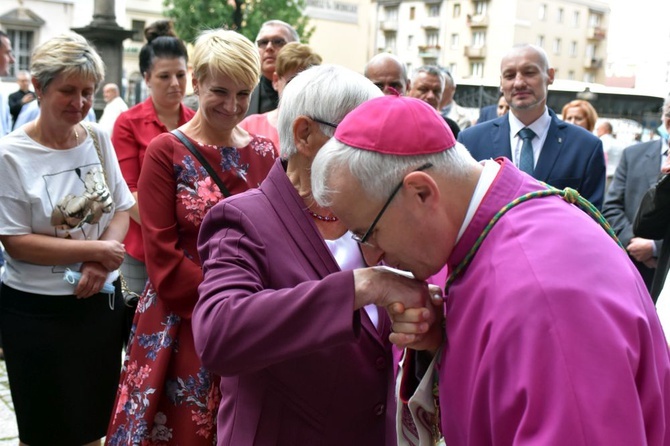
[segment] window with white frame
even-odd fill
[[[576,57],[577,55],[578,42],[576,41],[572,41],[570,45],[569,55],[572,57]]]
[[[384,14],[385,20],[390,21],[397,21],[398,19],[398,7],[396,6],[388,6],[384,8]]]
[[[472,35],[472,47],[476,48],[480,48],[484,47],[486,43],[485,40],[485,32],[483,31],[474,31]]]
[[[591,12],[589,16],[589,26],[592,27],[598,27],[601,25],[602,19],[602,15],[597,13]]]
[[[487,10],[487,1],[475,1],[474,4],[474,14],[477,15],[485,15]]]
[[[459,45],[459,34],[457,33],[452,33],[450,37],[450,48],[454,49],[458,49]]]
[[[385,49],[393,53],[397,52],[396,51],[397,32],[387,32],[385,34],[384,32],[385,42]]]
[[[461,5],[458,3],[457,3],[453,5],[452,17],[455,18],[459,18],[461,14]]]
[[[542,21],[546,20],[547,10],[547,5],[545,4],[541,4],[539,5],[538,14],[538,19]]]
[[[456,63],[450,63],[446,65],[448,70],[452,75],[452,76],[457,77],[457,67]]]
[[[544,35],[538,35],[536,42],[536,45],[543,48],[544,47],[545,39]]]
[[[576,28],[580,27],[579,26],[580,18],[580,11],[574,11],[573,13],[572,26]]]
[[[437,47],[439,44],[439,30],[427,30],[426,33],[426,46],[431,47]]]
[[[569,70],[568,73],[568,80],[575,80],[575,74],[574,70]]]
[[[9,66],[9,77],[15,77],[17,72],[30,69],[31,56],[34,45],[34,31],[30,30],[9,29],[5,30],[12,45],[12,51],[15,59],[15,63]]]
[[[553,53],[557,55],[559,55],[561,51],[561,39],[559,38],[555,38],[553,42]]]
[[[563,23],[564,13],[564,9],[562,8],[558,8],[557,13],[557,23]]]
[[[408,37],[407,44],[408,48],[412,48],[414,44],[414,36],[412,35],[408,35]]]
[[[474,62],[470,64],[471,68],[471,77],[476,78],[483,78],[484,69],[484,65],[483,62]]]
[[[427,5],[427,13],[428,17],[439,17],[440,15],[440,4],[429,4],[431,5]]]
[[[411,20],[415,20],[416,7],[412,6],[409,11],[409,19]]]

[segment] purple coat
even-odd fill
[[[199,239],[199,251],[203,264],[204,279],[199,289],[200,297],[193,314],[193,328],[196,348],[206,368],[221,376],[222,399],[218,416],[218,445],[244,446],[259,445],[347,445],[374,446],[395,445],[393,357],[388,339],[390,323],[385,312],[380,311],[379,333],[364,310],[353,311],[354,291],[353,272],[340,270],[278,159],[260,188],[231,197],[212,208],[203,222]]]
[[[667,344],[646,286],[626,254],[586,213],[556,197],[532,199],[513,208],[496,224],[463,274],[452,284],[447,300],[447,341],[439,369],[442,425],[447,445],[550,445],[593,446],[670,445],[670,360]],[[452,269],[462,260],[493,215],[511,200],[542,187],[506,160],[449,260]]]

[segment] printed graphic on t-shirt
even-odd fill
[[[57,231],[57,236],[67,238],[91,238],[92,234],[86,234],[87,231],[97,231],[95,238],[100,235],[100,229],[98,224],[104,214],[109,214],[113,209],[113,200],[109,189],[106,183],[104,174],[99,164],[94,164],[77,168],[44,177],[48,192],[53,208],[50,221]],[[89,227],[85,225],[96,226],[96,228]],[[74,234],[81,231],[81,235]],[[53,199],[57,198],[55,205]]]

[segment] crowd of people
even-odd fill
[[[177,36],[170,20],[148,25],[138,64],[150,95],[129,109],[117,84],[105,83],[104,63],[90,42],[72,31],[50,39],[34,49],[29,71],[17,72],[18,92],[0,100],[0,241],[4,247],[0,295],[0,331],[21,445],[205,445],[489,445],[670,445],[670,335],[670,285],[665,286],[670,259],[670,162],[665,137],[623,148],[589,101],[573,100],[558,113],[546,105],[555,72],[543,48],[528,44],[515,45],[500,61],[500,96],[474,119],[454,98],[457,85],[453,74],[438,65],[424,65],[410,72],[397,55],[378,53],[358,73],[326,61],[283,20],[263,22],[254,43],[235,30],[203,30],[190,47]],[[0,76],[14,61],[8,36],[0,30]],[[95,92],[102,87],[106,106],[97,124],[92,109]],[[664,129],[670,133],[670,97],[660,114]],[[197,106],[186,105],[187,82],[191,84]]]

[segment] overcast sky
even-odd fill
[[[670,0],[609,0],[611,10],[610,23],[608,31],[608,55],[610,61],[619,60],[636,60],[640,62],[646,62],[653,58],[661,58],[667,61],[670,57]]]

